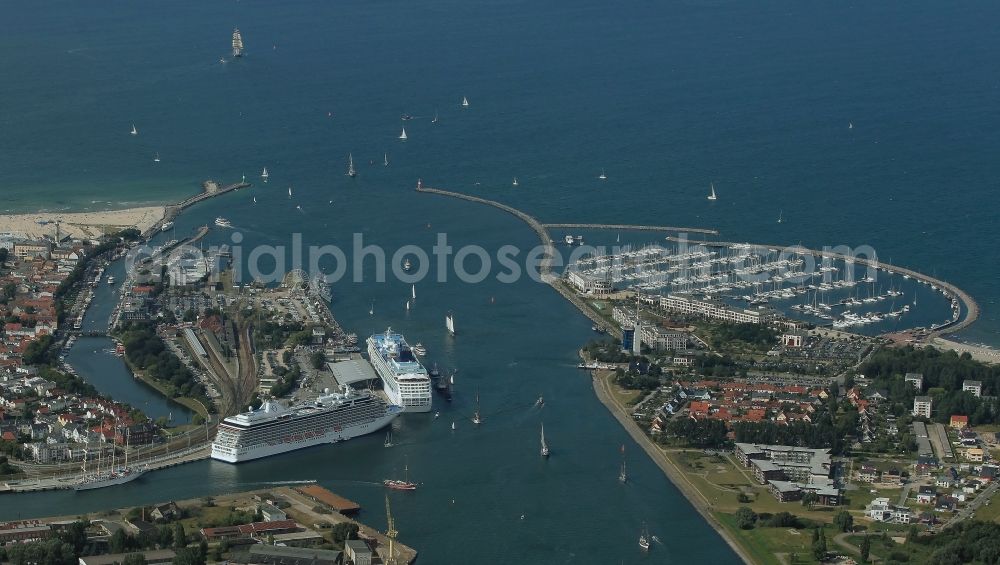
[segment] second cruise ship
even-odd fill
[[[367,341],[368,352],[372,365],[383,381],[384,392],[392,403],[402,406],[406,412],[427,412],[431,410],[432,401],[431,394],[431,380],[426,370],[418,360],[413,350],[401,334],[395,333],[389,328],[384,333],[372,335]]]

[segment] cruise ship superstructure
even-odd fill
[[[400,406],[386,403],[382,398],[369,391],[356,391],[348,387],[342,387],[342,392],[334,393],[327,391],[315,400],[287,408],[272,400],[265,401],[260,408],[225,418],[220,425],[212,445],[211,458],[227,462],[237,463],[322,444],[342,441],[381,430],[404,411]]]
[[[367,341],[368,352],[370,360],[378,375],[382,378],[384,390],[390,401],[403,407],[406,412],[429,412],[432,404],[431,391],[431,380],[426,370],[418,360],[412,349],[401,334],[395,333],[389,328],[384,333],[372,335]]]

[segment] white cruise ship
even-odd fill
[[[211,458],[232,463],[242,462],[323,444],[342,441],[381,430],[404,411],[400,406],[389,404],[369,391],[355,391],[345,386],[342,393],[326,393],[313,401],[287,408],[273,401],[266,401],[260,408],[226,418],[219,426],[216,437],[212,444]]]
[[[408,412],[430,412],[432,403],[431,392],[431,378],[401,334],[395,333],[389,328],[385,333],[372,335],[367,341],[368,353],[372,364],[378,374],[382,378],[384,390],[390,401],[400,405]]]

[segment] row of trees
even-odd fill
[[[144,371],[145,375],[167,387],[173,397],[190,397],[198,399],[211,410],[215,406],[207,396],[204,386],[198,382],[193,374],[166,346],[156,333],[153,325],[148,322],[133,321],[124,326],[119,332],[119,336],[125,348],[126,358],[134,368]]]

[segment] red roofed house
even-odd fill
[[[967,427],[969,422],[968,420],[968,416],[964,415],[951,415],[950,420],[950,427],[954,429],[963,429]]]

